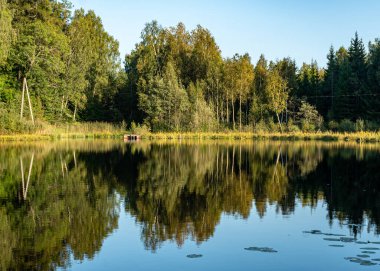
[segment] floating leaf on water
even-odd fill
[[[377,265],[377,264],[370,261],[362,261],[360,264],[360,265],[365,266],[370,266]]]
[[[368,243],[375,244],[380,244],[380,242],[376,242],[378,241],[374,242],[370,242]]]
[[[275,253],[279,252],[273,249],[274,248],[264,247],[247,247],[249,248],[244,248],[245,250],[250,251],[256,251],[268,253]]]
[[[344,247],[344,245],[334,244],[332,244],[328,246],[332,247]]]
[[[323,240],[330,241],[334,241],[338,242],[342,240],[341,239],[335,238],[323,238]]]
[[[380,262],[380,258],[374,258],[376,259],[372,259],[372,261]]]
[[[303,233],[312,234],[321,234],[323,233],[319,230],[312,230],[310,231],[303,231]]]
[[[327,236],[343,237],[346,236],[344,234],[340,234],[330,233],[322,233]]]
[[[345,242],[352,242],[356,241],[356,238],[350,237],[342,237],[341,236],[340,241]]]
[[[343,224],[345,225],[353,227],[355,226],[356,227],[360,227],[365,225],[359,224],[355,224],[351,223],[349,224]]]
[[[199,258],[203,256],[202,254],[190,254],[185,257],[192,258]]]
[[[375,247],[363,247],[365,248],[361,248],[359,249],[366,250],[380,250],[379,248]]]
[[[350,260],[348,261],[356,263],[360,263],[364,260],[363,259],[356,257],[346,257],[343,259]]]
[[[360,254],[358,255],[357,256],[357,257],[364,258],[368,258],[371,256],[364,254]]]
[[[368,244],[368,242],[360,241],[358,241],[354,243],[358,244]]]
[[[377,252],[373,251],[363,251],[360,253],[369,254],[374,254]]]

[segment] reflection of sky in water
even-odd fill
[[[0,270],[45,270],[65,265],[70,257],[73,270],[292,270],[376,270],[372,267],[363,267],[358,263],[380,258],[380,243],[374,244],[366,241],[380,241],[374,234],[380,232],[380,216],[379,209],[380,187],[378,166],[380,162],[380,145],[368,145],[303,142],[286,143],[274,142],[227,143],[151,144],[144,142],[129,145],[118,141],[69,141],[67,142],[5,145],[0,152]],[[354,232],[357,239],[357,243],[352,242]],[[124,199],[126,206],[119,206]]]
[[[101,250],[94,260],[81,262],[72,261],[71,269],[76,270],[185,270],[378,270],[379,266],[362,266],[344,259],[346,257],[355,257],[363,252],[362,247],[380,247],[379,243],[365,245],[352,242],[330,242],[322,239],[327,236],[303,233],[303,231],[316,229],[326,233],[344,234],[346,236],[350,236],[349,228],[335,220],[330,226],[327,218],[326,206],[321,200],[315,209],[304,207],[298,201],[293,215],[284,216],[277,213],[274,205],[268,207],[265,215],[261,220],[253,207],[249,219],[245,220],[238,217],[224,214],[213,235],[209,240],[198,245],[193,240],[186,240],[183,246],[179,248],[174,241],[165,241],[160,249],[153,253],[145,249],[140,237],[140,227],[130,215],[122,211],[119,220],[119,228],[105,240]],[[369,233],[364,229],[356,238],[361,241],[380,241],[379,237],[374,236],[373,231]],[[243,250],[249,246],[267,247],[274,248],[279,253],[266,253]],[[189,254],[202,254],[203,258],[190,259],[185,256]],[[366,259],[380,258],[380,251],[376,251]],[[330,247],[331,244],[337,244],[344,245],[344,247]],[[365,226],[368,221],[364,221]]]

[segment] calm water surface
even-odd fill
[[[299,142],[293,143],[267,142],[156,142],[124,143],[116,141],[64,141],[27,144],[9,143],[0,145],[0,270],[46,270],[57,269],[80,270],[337,270],[380,270],[380,146],[351,144]]]

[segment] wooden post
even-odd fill
[[[32,121],[33,125],[35,124],[34,119],[32,107],[30,96],[28,87],[27,83],[26,78],[24,78],[25,82],[25,86],[28,100],[29,107]]]
[[[26,188],[25,186],[24,200],[26,200],[28,189],[29,184],[32,170],[34,158],[34,154],[33,152],[32,157],[30,163],[30,165],[27,179]]]
[[[34,158],[34,154],[33,152],[31,159],[29,167],[27,179],[25,184],[25,180],[24,173],[23,161],[21,157],[20,158],[21,175],[22,179],[21,178],[22,184],[22,196],[23,200],[26,200],[28,191],[28,189],[30,181],[31,174],[33,165]]]
[[[23,190],[25,190],[24,186],[25,188],[24,176],[24,172],[23,161],[21,157],[20,158],[20,165],[21,173],[22,189],[22,197],[24,198],[25,191]]]
[[[25,84],[26,80],[25,78],[23,79],[22,92],[21,104],[20,117],[20,121],[22,120],[23,116],[24,103],[25,91]]]

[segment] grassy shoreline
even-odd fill
[[[289,132],[283,133],[276,132],[272,133],[234,132],[202,132],[198,133],[192,132],[186,132],[182,133],[147,133],[141,135],[142,140],[151,140],[164,139],[171,140],[194,139],[199,140],[203,139],[220,140],[271,140],[294,141],[300,140],[311,141],[342,141],[378,143],[380,142],[380,132],[363,132],[343,133],[323,132],[309,133],[305,132],[287,133]],[[123,135],[131,132],[125,131],[112,131],[100,132],[93,132],[57,133],[46,133],[24,134],[18,134],[0,135],[0,142],[11,141],[33,141],[50,140],[73,139],[123,139]]]

